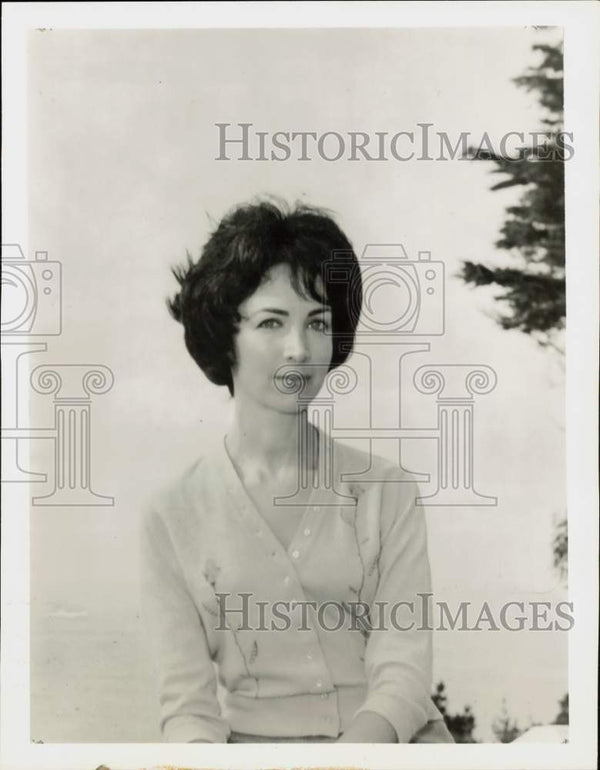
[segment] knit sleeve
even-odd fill
[[[141,603],[146,633],[149,639],[158,683],[162,734],[168,742],[201,742],[226,743],[230,732],[228,723],[222,718],[216,692],[216,676],[202,620],[187,589],[168,530],[159,514],[150,509],[143,518],[141,534],[141,562],[142,566]]]
[[[371,607],[372,627],[366,647],[365,662],[368,685],[367,698],[357,712],[368,711],[374,712],[385,718],[394,728],[400,743],[407,743],[436,713],[431,701],[432,667],[431,633],[424,606],[430,599],[431,584],[424,508],[415,506],[415,500],[419,493],[418,484],[399,477],[383,483],[381,499],[381,546],[379,562],[379,580]]]

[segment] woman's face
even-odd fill
[[[235,340],[236,365],[232,371],[235,397],[286,413],[297,411],[297,400],[309,401],[317,395],[328,371],[332,356],[331,312],[328,306],[298,295],[292,286],[290,270],[287,265],[282,264],[272,267],[256,291],[239,306],[241,320]],[[290,379],[291,372],[297,372],[304,381],[302,388],[300,379]]]

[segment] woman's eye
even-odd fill
[[[268,318],[263,321],[259,324],[259,328],[275,328],[280,327],[281,323],[278,319],[272,318]]]
[[[318,319],[311,322],[311,327],[318,331],[324,332],[329,331],[330,327],[329,323],[322,319]]]

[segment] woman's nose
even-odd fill
[[[297,361],[305,361],[309,356],[308,346],[303,331],[292,329],[288,335],[286,336],[284,352],[286,360]]]

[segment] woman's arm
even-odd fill
[[[216,678],[203,624],[183,579],[168,530],[159,514],[150,510],[143,519],[141,546],[142,574],[142,609],[147,632],[151,638],[158,681],[161,716],[161,728],[166,740],[176,742],[227,742],[230,727],[222,717],[216,695]]]
[[[372,627],[365,650],[365,666],[368,684],[368,696],[341,740],[345,742],[355,741],[392,742],[408,743],[415,734],[424,727],[430,714],[432,670],[431,631],[423,622],[423,606],[429,599],[431,584],[424,510],[414,504],[419,492],[417,484],[402,477],[395,469],[394,476],[382,484],[381,503],[381,549],[379,561],[379,580],[371,607]]]
[[[361,711],[356,716],[349,727],[337,740],[337,742],[354,743],[397,743],[397,738],[396,731],[389,721],[375,712]]]

